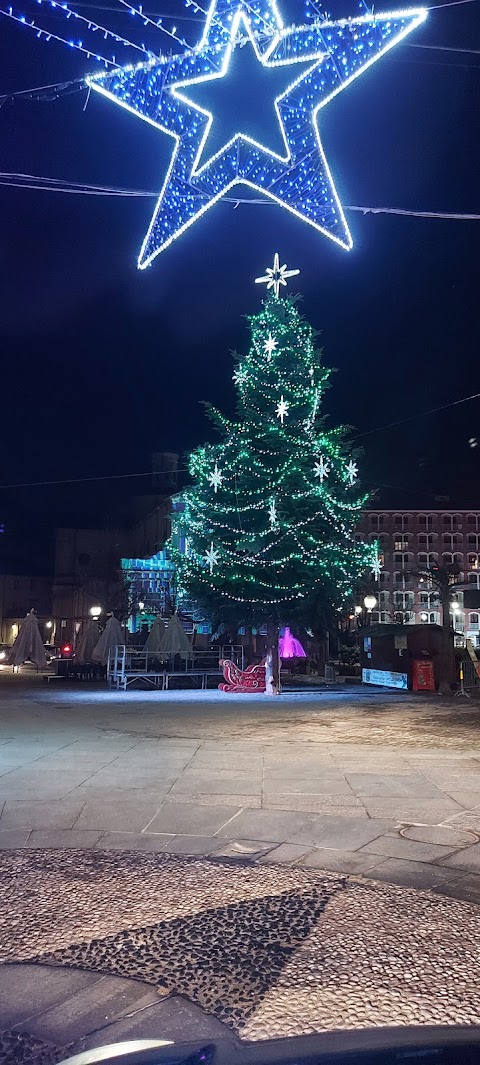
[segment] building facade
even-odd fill
[[[480,645],[480,511],[440,510],[393,510],[379,509],[366,512],[359,526],[358,538],[378,542],[382,569],[376,584],[377,609],[372,612],[372,623],[389,623],[399,621],[408,624],[442,623],[441,607],[427,579],[404,575],[411,569],[427,569],[433,565],[456,564],[459,568],[459,574],[455,579],[457,587],[452,590],[451,621],[458,636],[471,639],[475,647]]]
[[[53,627],[52,618],[52,582],[50,577],[40,576],[30,576],[14,574],[0,574],[0,643],[12,644],[18,634],[20,624],[30,610],[34,609],[38,620],[45,643],[50,641]]]

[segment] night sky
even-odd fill
[[[151,451],[175,450],[181,453],[213,436],[200,401],[206,399],[231,414],[234,402],[231,349],[248,349],[246,315],[259,309],[260,290],[252,281],[280,252],[281,260],[302,270],[291,290],[303,292],[303,312],[322,335],[326,362],[338,369],[324,405],[332,420],[354,425],[365,450],[360,464],[368,486],[380,486],[400,508],[417,505],[420,492],[431,507],[436,492],[480,507],[480,448],[470,448],[469,437],[480,437],[480,400],[361,438],[370,430],[480,390],[478,375],[480,223],[346,214],[355,244],[350,254],[275,206],[219,204],[143,272],[136,271],[136,258],[153,210],[154,199],[70,195],[3,187],[0,194],[0,436],[2,443],[2,484],[148,471]],[[431,11],[428,22],[330,103],[321,113],[320,134],[343,204],[423,210],[480,213],[480,55],[413,48],[418,43],[480,50],[480,3],[475,2]],[[0,110],[1,170],[159,192],[172,143],[156,130],[92,93],[87,105],[85,90],[51,102],[7,101]],[[33,33],[0,17],[0,94],[79,77],[98,66],[60,44],[37,40]],[[0,490],[0,520],[42,515],[43,527],[93,515],[105,488],[90,486],[61,489]],[[127,36],[135,30],[128,14],[113,15],[115,0],[77,7]],[[186,14],[183,4],[148,0],[145,11]],[[201,35],[201,22],[178,22],[192,43]],[[284,16],[300,23],[301,6],[282,3]],[[132,481],[115,481],[112,490],[116,496],[129,492]],[[335,0],[334,16],[358,11]],[[157,37],[155,46],[169,48],[168,38]]]

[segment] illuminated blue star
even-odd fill
[[[202,39],[196,47],[180,55],[150,59],[147,63],[88,78],[88,85],[171,136],[175,140],[168,170],[137,264],[143,269],[236,184],[243,184],[276,202],[347,250],[353,245],[347,224],[322,148],[317,123],[319,110],[392,47],[426,19],[426,9],[418,8],[333,21],[318,19],[300,27],[284,27],[274,0],[212,0]],[[274,152],[242,128],[212,154],[208,145],[214,116],[195,100],[195,87],[216,80],[227,79],[233,53],[246,42],[252,46],[263,73],[291,65],[291,79],[274,101],[273,116],[278,124],[276,143],[285,147],[284,152]]]

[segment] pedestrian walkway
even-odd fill
[[[197,692],[118,694],[84,687],[51,691],[36,677],[19,678],[0,674],[0,848],[76,848],[210,856],[296,865],[422,888],[480,902],[480,716],[475,706],[461,707],[458,700],[425,699],[379,691],[292,693],[276,699]]]

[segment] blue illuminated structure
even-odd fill
[[[317,122],[320,109],[384,54],[426,19],[426,11],[423,7],[338,20],[316,20],[300,27],[285,27],[274,0],[213,0],[208,12],[203,36],[198,46],[178,55],[150,59],[146,62],[87,78],[89,86],[175,139],[166,177],[137,263],[143,269],[233,187],[241,183],[282,206],[348,251],[352,246],[351,235],[322,149]],[[277,154],[241,130],[212,155],[208,143],[215,116],[195,101],[195,88],[215,80],[228,78],[231,58],[236,48],[246,43],[254,48],[257,60],[266,70],[291,66],[291,78],[273,102],[272,115],[285,150]]]

